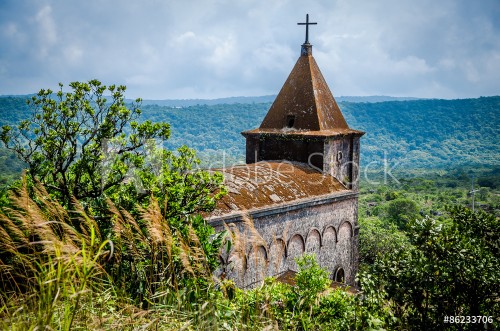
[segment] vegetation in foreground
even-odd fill
[[[499,316],[498,293],[500,281],[498,273],[499,245],[498,219],[481,211],[474,213],[467,209],[456,207],[442,220],[427,219],[412,221],[401,235],[407,238],[404,245],[377,255],[373,263],[366,263],[358,278],[363,292],[354,295],[341,289],[331,289],[327,273],[318,266],[314,256],[304,255],[298,260],[299,272],[294,286],[268,279],[261,287],[246,291],[235,288],[233,283],[213,278],[210,260],[193,228],[189,229],[186,237],[176,233],[155,201],[139,211],[142,218],[138,219],[109,202],[109,212],[114,224],[108,239],[104,238],[95,219],[75,200],[68,210],[50,196],[40,184],[33,185],[30,194],[26,181],[10,195],[11,205],[1,214],[2,232],[1,241],[2,329],[27,330],[47,328],[63,330],[82,329],[126,329],[175,330],[182,329],[239,330],[286,329],[307,330],[406,330],[443,330],[443,316],[472,315]],[[361,237],[362,244],[368,237],[365,232]]]
[[[220,175],[194,170],[197,159],[192,151],[184,147],[173,153],[148,144],[149,138],[168,138],[169,129],[167,124],[135,121],[139,108],[128,109],[123,100],[124,87],[108,87],[113,99],[102,97],[106,88],[97,81],[72,84],[73,93],[58,93],[55,101],[51,91],[42,91],[32,99],[33,118],[15,127],[3,127],[1,140],[29,165],[29,172],[2,198],[0,217],[0,307],[1,327],[8,330],[73,329],[226,330],[415,330],[470,329],[483,328],[482,324],[444,324],[444,316],[480,314],[493,317],[487,328],[499,327],[500,264],[498,194],[492,186],[478,199],[482,206],[476,213],[463,207],[466,198],[460,185],[443,186],[413,178],[398,186],[364,187],[360,201],[360,242],[362,265],[358,280],[362,292],[356,295],[340,290],[330,289],[328,277],[312,256],[305,255],[297,261],[300,269],[294,286],[268,279],[261,287],[246,291],[235,288],[233,283],[215,278],[212,272],[217,268],[219,251],[231,237],[215,233],[199,214],[212,208],[225,191]],[[112,142],[111,150],[101,150],[105,141]]]

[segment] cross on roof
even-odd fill
[[[308,31],[309,25],[317,25],[317,23],[315,22],[310,23],[309,20],[309,16],[310,15],[306,14],[306,22],[304,23],[296,23],[299,25],[306,25],[306,35],[305,44],[307,44],[309,43],[308,36]]]

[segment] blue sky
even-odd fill
[[[305,31],[295,23],[304,21],[306,12],[317,25],[311,27],[310,36],[314,55],[334,95],[382,95],[445,98],[475,97],[500,94],[500,0],[372,0],[332,0],[318,1],[274,0],[141,0],[0,0],[0,94],[22,94],[35,92],[42,88],[56,88],[57,84],[96,78],[107,84],[123,84],[127,86],[127,97],[150,99],[207,98],[277,94],[298,57]]]

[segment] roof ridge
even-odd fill
[[[316,84],[315,75],[312,69],[312,61],[315,61],[311,53],[307,55],[308,59],[309,70],[311,75],[311,83],[313,91],[314,97],[315,114],[320,127],[320,131],[322,129],[321,124],[321,120],[319,112],[319,107],[318,101],[316,97]]]

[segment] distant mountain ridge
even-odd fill
[[[211,99],[177,99],[155,100],[143,100],[142,105],[155,105],[174,107],[186,107],[200,105],[236,104],[252,104],[273,102],[277,95],[264,95],[266,96],[243,97],[245,96]],[[377,96],[341,96],[334,98],[339,102],[351,102],[355,103],[362,102],[376,102],[397,101],[420,100],[423,98],[407,97]]]
[[[374,96],[343,96],[337,97],[335,98],[337,102],[342,102],[363,103],[363,102],[370,103],[382,102],[393,101],[404,101],[423,100],[427,100],[427,98],[405,97],[380,96],[376,95]]]
[[[416,168],[420,169],[465,166],[500,167],[500,146],[497,142],[500,135],[500,96],[469,99],[457,99],[453,100],[431,99],[400,101],[392,97],[387,101],[381,101],[383,97],[347,99],[336,98],[349,126],[366,132],[362,139],[361,156],[361,164],[372,168],[385,166],[386,158],[393,164],[400,164],[398,168]],[[163,121],[171,124],[172,132],[171,136],[164,144],[171,150],[183,145],[196,149],[207,167],[220,167],[221,160],[226,160],[226,165],[244,160],[245,150],[245,140],[239,132],[258,127],[272,103],[274,96],[266,96],[267,99],[237,98],[216,99],[210,102],[220,102],[212,105],[199,103],[203,100],[187,100],[171,105],[160,105],[154,101],[144,103],[140,120]],[[25,104],[26,97],[0,97],[0,125],[15,125],[22,120],[29,118],[30,108]],[[10,154],[0,154],[0,171],[14,168]],[[187,102],[198,102],[194,105],[186,107]]]
[[[370,169],[383,167],[388,159],[390,164],[399,164],[397,168],[435,168],[465,166],[500,166],[500,146],[497,142],[500,131],[500,96],[471,99],[441,100],[435,99],[376,102],[354,102],[338,101],[339,105],[349,126],[367,132],[362,138],[361,157],[362,166],[370,165]],[[217,163],[221,158],[243,161],[245,153],[245,141],[240,132],[258,127],[269,109],[271,102],[255,104],[237,104],[199,105],[179,108],[155,105],[144,105],[141,119],[154,121],[164,121],[170,123],[173,133],[165,145],[172,150],[184,144],[197,150],[202,158],[209,161],[208,166],[221,167]]]
[[[161,100],[149,99],[144,99],[142,102],[143,105],[155,105],[173,107],[186,107],[200,105],[236,104],[252,104],[273,102],[277,95],[265,95],[263,96],[244,96],[209,99],[165,99]],[[403,97],[381,96],[375,95],[373,96],[341,96],[335,98],[337,102],[349,102],[358,103],[367,102],[371,103],[376,102],[397,101],[422,100],[425,98],[407,97]],[[28,98],[37,94],[29,94],[27,95],[0,95],[0,98]],[[127,102],[133,102],[133,99],[126,99]]]
[[[200,105],[207,105],[230,104],[245,104],[262,103],[273,102],[276,96],[277,95],[269,95],[265,96],[247,97],[242,96],[236,97],[219,98],[215,99],[176,99],[154,100],[143,100],[142,103],[144,105],[156,105],[174,107],[186,107]]]

